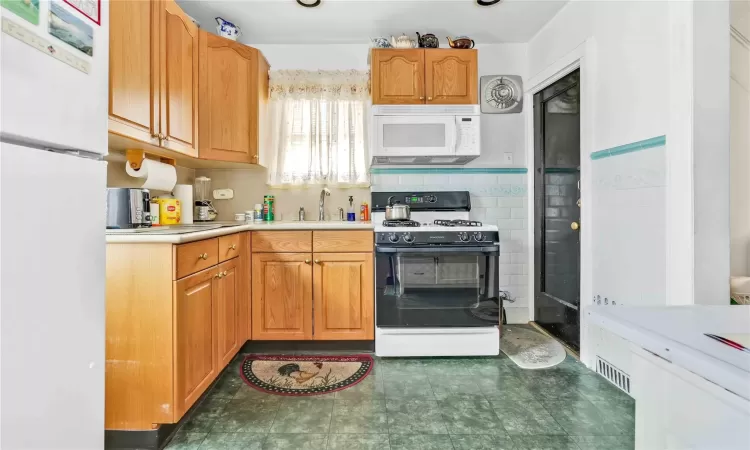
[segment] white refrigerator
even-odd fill
[[[3,2],[0,38],[0,449],[100,449],[104,447],[105,297],[105,247],[106,171],[108,98],[108,1],[100,1],[99,25],[63,1],[33,1]],[[97,2],[70,0],[83,7]],[[92,55],[82,44],[93,40]]]

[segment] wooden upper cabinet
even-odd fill
[[[229,364],[239,349],[240,343],[238,330],[240,285],[239,258],[235,258],[218,265],[218,276],[214,280],[214,304],[216,320],[217,365],[219,370]]]
[[[374,277],[372,253],[315,253],[314,258],[314,340],[374,340]]]
[[[200,158],[205,159],[239,162],[257,163],[259,152],[259,112],[261,105],[267,102],[268,94],[268,65],[259,50],[201,30],[200,37],[200,54],[199,87],[201,107],[200,116]]]
[[[308,253],[255,253],[252,258],[252,340],[312,340],[312,255]]]
[[[444,104],[478,104],[477,80],[478,76],[477,67],[477,50],[457,49],[431,49],[425,51],[425,82],[427,103]]]
[[[159,34],[157,25],[159,14],[158,2],[140,1],[112,1],[110,7],[109,93],[109,130],[114,133],[159,146],[159,85],[158,59],[159,55]]]
[[[371,55],[371,91],[373,104],[478,104],[478,69],[477,50],[470,49],[373,49]]]
[[[173,0],[162,0],[159,24],[161,46],[160,50],[161,110],[161,129],[163,136],[161,145],[166,148],[197,157],[198,153],[198,104],[199,30],[197,26],[180,8]]]
[[[218,372],[214,333],[214,292],[213,281],[217,273],[217,268],[210,268],[174,282],[174,302],[173,311],[174,337],[175,417],[180,418],[211,384]]]
[[[371,56],[371,87],[373,104],[424,104],[424,65],[425,51],[421,49],[373,49]]]

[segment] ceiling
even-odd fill
[[[240,42],[256,44],[340,44],[368,43],[370,37],[420,33],[433,33],[441,39],[441,47],[447,47],[445,36],[468,35],[479,44],[528,42],[565,4],[568,0],[504,0],[500,3],[489,7],[479,7],[474,0],[323,0],[320,6],[313,8],[300,7],[295,0],[177,0],[186,12],[199,22],[203,28],[214,30],[216,15],[237,24],[243,32]]]

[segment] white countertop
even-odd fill
[[[614,333],[656,355],[704,378],[750,401],[750,353],[737,350],[707,337],[704,333],[720,335],[750,333],[750,305],[705,306],[694,305],[688,306],[654,307],[607,307],[595,306],[588,308],[587,314],[593,323]]]
[[[287,230],[373,230],[374,226],[372,222],[312,221],[273,221],[275,222],[251,223],[240,223],[224,222],[206,223],[205,226],[216,225],[225,225],[219,228],[192,231],[187,233],[180,231],[180,225],[168,227],[170,228],[156,227],[143,231],[107,230],[106,243],[165,243],[180,244],[250,230],[282,231]],[[174,233],[169,232],[174,229]]]

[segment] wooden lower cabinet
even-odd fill
[[[214,281],[217,274],[216,268],[210,268],[175,282],[174,322],[174,360],[175,364],[174,403],[176,416],[181,417],[211,384],[218,372],[216,361],[216,347],[214,343],[214,302],[216,287]]]
[[[252,340],[312,340],[312,255],[308,253],[254,253],[252,259]]]
[[[374,340],[374,278],[372,253],[321,253],[314,255],[313,293],[314,305],[314,340]]]
[[[216,336],[218,367],[222,368],[229,364],[239,350],[240,344],[238,323],[240,303],[240,294],[239,257],[218,265],[218,274],[214,281],[214,309],[216,320]]]

